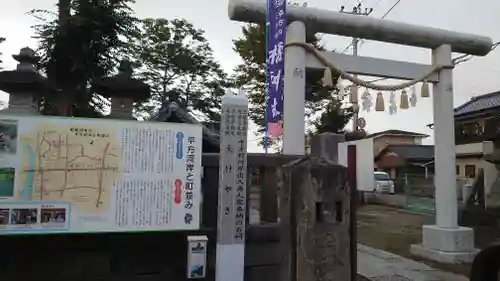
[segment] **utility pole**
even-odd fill
[[[345,6],[341,6],[340,12],[347,14],[363,16],[368,16],[373,12],[373,8],[362,8],[362,4],[358,2],[358,5],[354,6],[351,12],[345,11]],[[353,111],[354,109],[353,118],[353,132],[356,132],[358,129],[358,115],[359,111],[358,92],[358,86],[353,84],[351,90],[355,93],[356,97],[353,103]],[[351,44],[353,48],[353,56],[358,56],[358,50],[359,38],[353,37]],[[357,75],[354,76],[357,77]]]

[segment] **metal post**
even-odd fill
[[[359,205],[360,197],[358,192],[357,179],[357,149],[356,145],[348,145],[347,150],[347,160],[348,180],[350,191],[350,225],[349,229],[350,239],[350,252],[351,280],[355,280],[355,276],[357,276],[357,213],[357,209]]]
[[[353,87],[352,91],[355,93],[356,97],[355,101],[353,105],[353,132],[356,132],[358,129],[358,118],[359,114],[358,89],[358,85],[354,84],[351,86]],[[359,41],[358,38],[354,37],[352,42],[353,46],[353,56],[356,57],[358,56],[358,45]],[[354,76],[357,77],[357,75]]]
[[[246,204],[247,166],[247,133],[248,99],[244,93],[234,94],[228,90],[222,100],[221,135],[219,170],[219,199],[217,240],[216,253],[216,281],[243,281],[244,272]]]
[[[355,93],[356,97],[355,102],[353,102],[353,127],[352,131],[354,132],[358,130],[359,103],[358,100],[358,85],[353,84],[351,87],[352,87],[351,91]],[[352,12],[348,12],[344,11],[344,6],[341,6],[341,8],[340,12],[346,14],[356,15],[367,16],[373,11],[373,8],[369,9],[365,9],[364,13],[362,10],[361,4],[356,5],[358,6],[353,7],[353,11]],[[358,56],[358,50],[359,38],[355,37],[352,38],[352,42],[351,44],[353,48],[353,56],[356,57]],[[353,76],[357,77],[357,75]]]

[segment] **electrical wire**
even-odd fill
[[[382,19],[386,18],[394,9],[401,1],[402,0],[397,0],[391,7],[381,18]],[[342,54],[343,54],[351,47],[352,47],[354,42],[351,42],[351,43],[347,45],[341,53]],[[361,43],[365,40],[363,39],[362,39],[357,42],[360,43]],[[380,0],[374,5],[376,6],[382,0]]]
[[[377,1],[372,7],[372,9],[375,9],[382,0],[377,0]]]
[[[494,43],[492,47],[491,51],[495,50],[499,45],[500,47],[500,41],[495,43]]]
[[[384,15],[380,18],[383,19],[397,6],[401,1],[402,0],[397,0],[397,1]]]
[[[456,65],[460,64],[461,63],[466,62],[475,57],[473,56],[468,54],[464,54],[464,55],[457,56],[457,57],[452,59],[453,64]],[[495,43],[494,43],[491,48],[490,52],[494,51],[500,44],[500,41],[499,41]]]
[[[345,0],[343,4],[343,6],[346,6],[347,4],[350,0]]]

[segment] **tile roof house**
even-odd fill
[[[424,138],[430,137],[428,135],[420,133],[406,131],[400,130],[393,129],[371,134],[365,138],[372,138],[373,140],[374,155],[376,155],[388,145],[408,144],[417,145],[421,145]]]
[[[481,115],[485,115],[494,111],[498,112],[500,108],[500,91],[478,96],[473,97],[467,102],[455,108],[455,118],[460,119],[465,117],[469,118],[472,115],[479,117]]]
[[[457,176],[464,177],[475,178],[481,169],[485,172],[485,187],[490,188],[497,177],[498,172],[493,164],[500,163],[500,155],[498,152],[498,146],[500,138],[500,91],[490,93],[476,96],[454,109],[455,128],[456,162]],[[488,141],[492,141],[493,151],[486,149]]]
[[[497,115],[500,111],[500,91],[490,93],[476,96],[470,98],[470,100],[455,108],[454,113],[455,121],[465,120],[468,119],[486,117],[489,115]],[[429,124],[427,127],[432,128],[434,124]]]
[[[195,118],[184,108],[182,106],[180,102],[174,101],[169,100],[164,102],[156,114],[153,114],[148,121],[157,122],[169,122],[178,123],[195,124],[199,124],[203,125],[203,144],[202,149],[204,153],[218,153],[220,149],[219,127],[219,123],[204,123],[200,122]]]
[[[429,135],[413,132],[406,131],[394,129],[389,129],[391,130],[387,130],[371,134],[365,137],[368,138],[376,138],[384,136],[400,136],[419,137],[429,137]]]
[[[455,126],[455,143],[459,145],[471,143],[479,143],[485,141],[490,141],[498,139],[500,136],[500,91],[473,97],[468,101],[461,105],[455,108],[454,112]]]
[[[433,174],[434,168],[434,145],[406,144],[389,144],[378,153],[374,158],[375,167],[379,170],[386,171],[394,179],[403,177],[406,175],[410,175],[414,176],[418,175],[427,176],[428,173]]]
[[[417,165],[422,165],[428,163],[434,159],[434,145],[401,144],[392,144],[387,146],[375,156],[374,160],[375,162],[379,161],[386,155],[392,153],[393,156],[396,155],[400,157],[402,161],[406,164]]]

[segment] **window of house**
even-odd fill
[[[460,166],[458,165],[456,165],[456,175],[460,175]]]
[[[462,125],[460,129],[461,131],[461,135],[466,136],[468,135],[468,129],[467,127]]]
[[[483,122],[480,121],[475,124],[475,134],[478,135],[482,135],[484,133],[484,129]]]
[[[475,178],[476,174],[476,166],[474,165],[466,165],[465,168],[465,176],[471,178]]]

